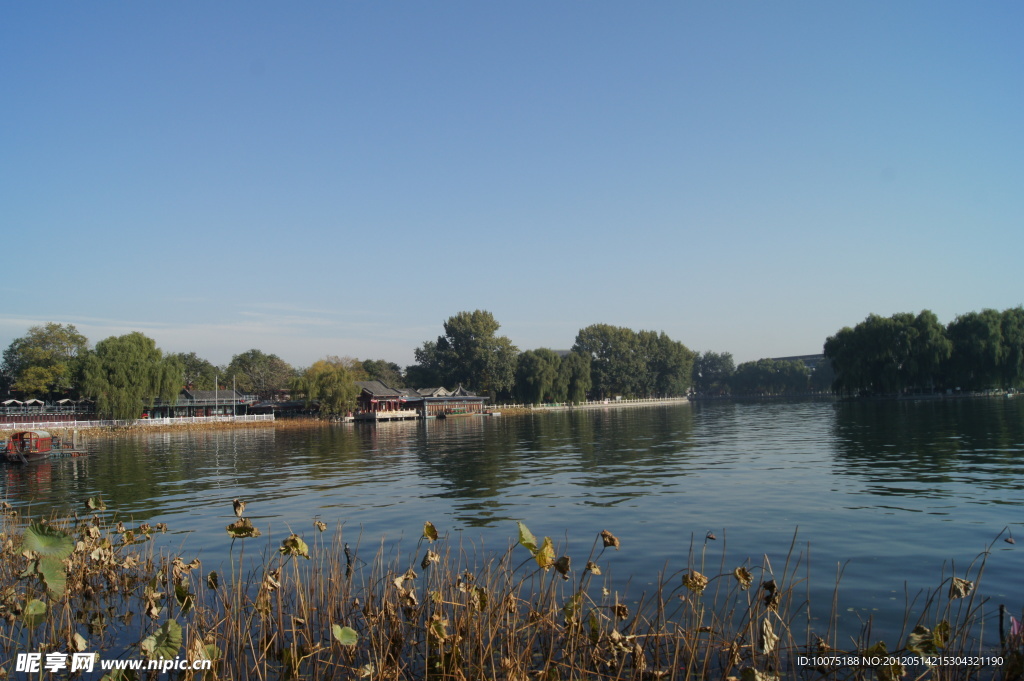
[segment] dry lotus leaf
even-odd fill
[[[702,593],[708,583],[708,578],[696,570],[692,570],[683,575],[683,585],[688,589],[698,595]]]
[[[564,579],[568,580],[569,578],[570,564],[571,560],[569,556],[562,556],[553,564],[556,570]]]
[[[233,539],[258,537],[262,534],[258,529],[254,527],[248,518],[242,518],[237,521],[227,526],[226,529],[228,533]]]
[[[733,576],[739,583],[741,590],[746,590],[752,585],[752,575],[744,566],[739,566],[733,572]]]
[[[965,579],[953,577],[950,587],[949,594],[949,599],[954,599],[963,598],[970,594],[974,586],[973,582]]]
[[[604,547],[613,547],[618,550],[620,547],[620,543],[619,539],[607,530],[602,530],[600,535],[602,539]]]
[[[421,563],[421,569],[425,570],[432,564],[438,563],[440,560],[440,556],[438,553],[428,549]]]
[[[588,561],[585,567],[585,571],[593,574],[594,575],[601,575],[601,569],[597,564],[592,561]]]
[[[262,585],[266,590],[271,592],[277,590],[281,585],[279,581],[280,575],[280,569],[275,569],[265,574]]]
[[[416,607],[418,604],[418,599],[415,593],[412,589],[399,588],[399,598],[400,604],[404,607]]]
[[[771,625],[766,617],[761,623],[759,639],[759,647],[764,654],[769,655],[774,651],[778,643],[779,637],[775,634]]]

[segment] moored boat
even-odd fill
[[[77,447],[75,442],[66,443],[58,436],[51,435],[48,431],[35,430],[17,432],[11,435],[4,450],[4,458],[10,463],[28,463],[53,458],[82,456],[88,454],[85,450]]]

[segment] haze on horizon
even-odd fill
[[[1020,3],[681,3],[468,3],[400,5],[347,2],[297,6],[261,2],[169,5],[8,3],[0,8],[0,72],[8,104],[0,109],[0,243],[7,267],[1,285],[0,346],[49,321],[75,324],[92,342],[138,329],[168,352],[194,352],[219,365],[254,347],[303,367],[328,354],[413,363],[412,350],[442,333],[442,321],[462,310],[489,309],[518,348],[569,348],[580,329],[596,322],[664,332],[695,350],[731,351],[737,361],[820,352],[825,337],[870,315],[932,309],[945,324],[966,311],[1020,306],[1024,203],[1024,49],[1018,35],[1024,16]]]

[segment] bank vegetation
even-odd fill
[[[0,674],[12,676],[17,653],[95,653],[104,659],[165,659],[212,660],[210,672],[172,671],[171,678],[249,679],[527,680],[776,679],[1019,678],[1022,657],[1019,627],[1015,622],[1000,646],[986,649],[978,639],[995,625],[995,609],[977,594],[984,566],[983,556],[964,572],[947,575],[934,591],[918,595],[900,633],[882,640],[867,621],[858,635],[841,639],[835,623],[841,599],[814,608],[832,614],[817,621],[809,618],[807,555],[794,543],[784,564],[774,565],[766,558],[729,566],[711,550],[717,540],[711,535],[692,543],[686,565],[664,569],[655,586],[637,595],[622,578],[610,580],[619,553],[640,551],[608,530],[597,531],[591,548],[576,556],[519,523],[506,551],[482,555],[424,522],[420,539],[408,552],[399,546],[364,549],[359,540],[316,519],[278,542],[268,543],[236,499],[237,520],[225,528],[225,565],[207,565],[182,547],[167,553],[163,526],[131,523],[107,512],[101,499],[91,499],[82,516],[44,521],[23,519],[7,506],[0,535],[0,616],[6,623],[0,635]],[[995,656],[1000,663],[907,667],[906,660],[937,655]],[[871,661],[856,665],[810,664],[801,658],[855,655]]]

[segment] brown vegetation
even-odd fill
[[[900,663],[854,666],[799,664],[799,655],[923,656],[929,654],[982,654],[978,638],[986,618],[974,586],[983,571],[983,558],[960,577],[949,576],[936,591],[923,595],[915,620],[908,617],[902,635],[887,644],[873,639],[869,622],[857,640],[841,642],[835,628],[836,600],[818,632],[811,626],[806,595],[808,567],[795,545],[779,571],[768,562],[716,567],[706,551],[711,536],[691,551],[687,567],[661,575],[656,588],[633,600],[606,579],[617,551],[631,549],[610,531],[599,532],[586,559],[574,561],[546,537],[539,541],[520,523],[518,540],[499,555],[481,555],[441,534],[429,521],[412,553],[380,545],[367,561],[339,527],[332,534],[321,520],[313,520],[304,536],[290,534],[274,552],[266,545],[254,556],[247,546],[260,532],[246,517],[226,527],[225,543],[231,545],[229,567],[219,572],[182,552],[168,555],[153,548],[164,527],[129,526],[108,515],[101,500],[90,499],[88,517],[28,523],[7,507],[0,537],[0,616],[7,624],[0,636],[0,677],[12,672],[16,652],[97,652],[103,657],[212,659],[213,678],[533,680],[654,679],[898,678],[908,671]],[[995,677],[998,669],[956,665],[914,669],[911,676],[940,679]],[[1004,651],[1008,674],[1019,661],[1019,641],[1011,639]]]

